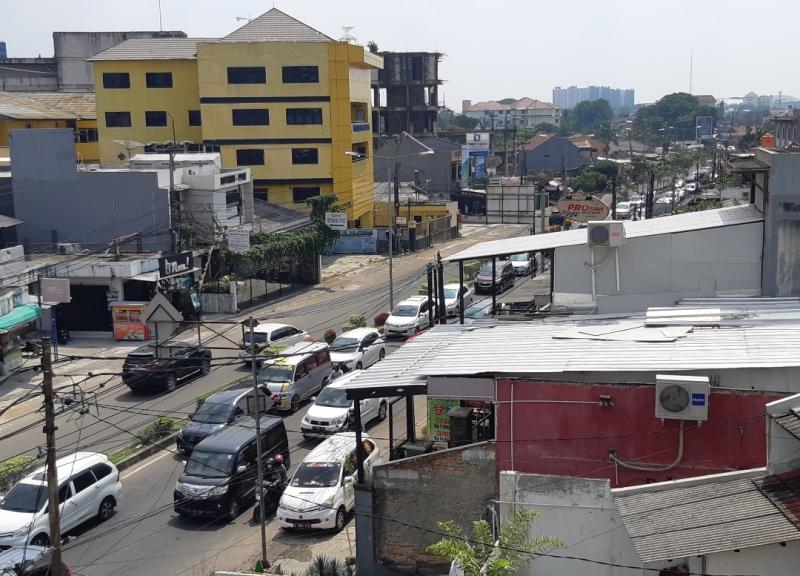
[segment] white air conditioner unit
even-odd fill
[[[57,245],[58,253],[64,255],[74,254],[80,251],[80,244],[70,243],[60,243]]]
[[[708,420],[708,413],[710,386],[709,377],[671,375],[656,375],[655,400],[655,418],[670,419],[704,421]]]
[[[598,247],[607,247],[614,248],[622,246],[624,239],[624,227],[622,221],[589,221],[587,225],[588,246],[591,248]]]

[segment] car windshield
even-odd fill
[[[257,344],[264,344],[268,342],[268,335],[265,333],[257,333],[257,332],[253,334],[253,340]],[[243,341],[245,345],[249,345],[251,342],[251,336],[248,331],[244,336]]]
[[[510,260],[518,262],[524,262],[528,260],[529,260],[529,258],[527,254],[515,254],[510,257]]]
[[[46,484],[35,484],[19,483],[12,488],[4,497],[0,502],[0,509],[11,511],[26,512],[35,512],[41,509],[47,500],[47,488]]]
[[[230,404],[215,403],[205,402],[192,417],[192,421],[197,422],[215,424],[226,423],[230,420],[234,410],[234,405]]]
[[[492,264],[485,264],[480,270],[479,275],[486,275],[491,276],[492,274]],[[500,269],[500,265],[496,266],[497,271],[501,270]]]
[[[319,394],[315,402],[316,405],[321,406],[341,408],[350,407],[353,402],[347,398],[345,390],[340,388],[325,387]]]
[[[357,338],[343,337],[339,337],[332,343],[331,348],[332,352],[346,353],[350,353],[358,351],[359,340]]]
[[[223,478],[229,476],[233,462],[234,454],[218,452],[205,452],[195,449],[186,464],[184,472],[187,475],[208,478]]]
[[[452,299],[457,297],[458,295],[458,289],[456,288],[445,288],[444,291],[445,299]]]
[[[280,382],[284,383],[293,381],[294,369],[294,365],[280,364],[268,364],[259,372],[259,379],[269,382]]]
[[[299,467],[292,478],[291,485],[294,487],[329,487],[336,486],[339,481],[341,466],[340,462],[303,462]]]
[[[417,307],[410,305],[401,305],[396,306],[392,312],[392,316],[407,317],[412,317],[417,315]]]

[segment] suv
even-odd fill
[[[243,416],[255,416],[256,413],[265,414],[271,409],[274,402],[263,390],[259,388],[258,408],[255,404],[252,387],[252,378],[247,376],[234,383],[235,387],[212,394],[203,403],[190,417],[189,422],[178,432],[176,440],[177,449],[181,454],[189,455],[196,444],[211,434],[227,426]]]
[[[498,293],[515,285],[515,273],[513,265],[510,260],[496,261],[495,268],[495,274],[494,285],[495,289]],[[492,278],[492,264],[491,262],[484,265],[480,270],[474,284],[476,293],[491,293],[493,285]]]
[[[378,331],[372,328],[356,328],[342,334],[332,342],[330,349],[332,364],[349,370],[365,368],[385,358],[385,345]]]
[[[251,337],[249,329],[245,329],[241,345],[240,358],[247,364],[251,364],[253,352],[257,355],[261,354],[266,348],[275,345],[289,345],[301,342],[309,337],[307,333],[291,325],[274,323],[266,323],[255,326],[253,330],[254,345],[251,341]],[[263,359],[257,359],[256,363],[258,367],[262,364]]]
[[[243,504],[254,502],[258,465],[255,420],[251,418],[244,418],[234,426],[229,426],[207,437],[196,446],[187,460],[183,471],[176,484],[174,494],[174,510],[181,516],[201,516],[214,518],[227,517],[232,520],[237,517]],[[287,468],[290,464],[290,453],[285,426],[282,417],[264,416],[260,420],[262,460],[265,464],[272,457],[281,454]]]
[[[333,434],[349,429],[354,407],[353,400],[347,399],[346,390],[342,387],[349,382],[359,373],[354,371],[339,377],[321,391],[302,419],[300,426],[301,432],[305,439]],[[366,399],[360,401],[361,420],[365,424],[375,419],[382,421],[386,418],[388,410],[388,402],[386,398],[375,397]]]
[[[194,345],[182,342],[173,342],[152,346],[143,346],[129,353],[124,361],[122,378],[123,382],[134,392],[155,388],[168,392],[174,391],[178,383],[186,380],[196,375],[204,375],[210,373],[211,363],[211,352],[206,347]]]
[[[87,452],[79,452],[56,460],[61,531],[62,535],[93,517],[103,521],[111,517],[121,497],[122,490],[118,469],[102,454]],[[0,501],[0,547],[30,544],[46,547],[50,542],[50,533],[48,507],[48,490],[45,467],[42,467],[18,482]]]
[[[31,576],[51,576],[52,548],[37,546],[27,545],[25,546],[16,546],[0,551],[0,575],[14,576],[18,575]],[[62,576],[70,576],[72,573],[70,567],[62,563]]]
[[[435,305],[430,302],[427,297],[421,295],[407,298],[396,305],[385,322],[384,327],[384,334],[386,338],[395,336],[402,337],[414,334],[428,325],[430,321],[430,315],[435,311]]]
[[[257,376],[260,384],[268,395],[273,397],[277,410],[296,412],[299,408],[300,402],[318,393],[330,380],[332,367],[328,344],[324,343],[302,342],[289,347],[282,351],[280,357],[270,359],[265,361]]]

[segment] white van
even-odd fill
[[[301,402],[315,395],[329,383],[332,370],[329,348],[325,342],[300,342],[280,352],[280,357],[266,360],[257,375],[260,385],[274,401],[276,410],[294,412],[298,410]]]
[[[360,372],[352,371],[334,380],[320,392],[302,419],[300,426],[304,438],[308,439],[314,437],[327,436],[348,429],[353,413],[353,401],[347,398],[343,385],[352,380]],[[376,398],[360,400],[361,422],[365,424],[375,419],[382,421],[386,418],[388,410],[388,402],[386,398]]]
[[[276,516],[281,527],[285,529],[332,529],[338,531],[343,529],[349,512],[354,508],[354,486],[357,482],[355,432],[343,432],[330,437],[309,453],[294,473],[289,484],[280,500]],[[382,463],[378,444],[366,434],[362,434],[362,442],[366,456],[364,463],[365,481],[371,480],[374,466]]]

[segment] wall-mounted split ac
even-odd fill
[[[709,378],[702,376],[656,375],[655,402],[655,417],[662,419],[692,420],[700,422],[708,420],[708,414],[710,387]]]
[[[587,223],[588,246],[591,248],[601,247],[616,248],[622,246],[624,242],[624,226],[622,221],[591,221]]]

